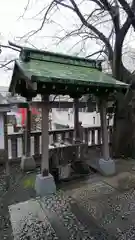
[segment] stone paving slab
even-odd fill
[[[43,239],[45,233],[48,237],[48,239],[57,239],[55,233],[51,227],[47,219],[44,215],[44,213],[40,206],[38,202],[34,200],[29,200],[29,201],[22,203],[17,204],[10,207],[9,208],[10,213],[12,226],[14,237],[15,240],[35,239],[39,240]]]
[[[93,217],[94,219],[99,221],[102,220],[103,214],[105,212],[106,206],[105,202],[111,194],[111,197],[116,191],[114,188],[103,182],[97,182],[99,183],[94,183],[69,191],[66,194],[70,195],[74,199],[82,206],[86,208]]]
[[[100,180],[101,181],[95,182],[91,182],[88,184],[83,185],[79,187],[79,186],[75,189],[71,189],[73,190],[66,191],[66,194],[68,194],[72,196],[74,198],[78,199],[78,198],[82,199],[82,197],[86,199],[88,198],[89,199],[99,199],[99,197],[110,194],[113,194],[114,191],[116,191],[113,187],[107,184]]]
[[[108,184],[114,188],[120,190],[120,191],[123,190],[128,190],[132,188],[133,187],[135,187],[135,172],[122,172],[120,173],[116,176],[108,178],[109,177],[104,178],[103,181],[104,182]]]
[[[133,226],[135,226],[135,193],[134,189],[129,190],[131,191],[123,192],[119,192],[115,189],[110,186],[110,185],[104,183],[104,182],[100,182],[98,183],[82,187],[80,189],[76,189],[72,190],[69,194],[73,197],[80,206],[84,207],[95,220],[97,224],[113,235],[118,239],[118,238],[123,239],[128,239],[126,235],[130,235],[130,230],[132,227],[132,233],[134,237],[133,239],[135,239],[135,228],[133,232]],[[121,237],[125,236],[125,238]]]
[[[19,227],[24,230],[27,235],[27,225],[32,233],[34,228],[38,234],[43,231],[46,238],[42,239],[63,239],[63,235],[65,232],[65,238],[72,239],[71,237],[78,233],[78,240],[83,239],[112,239],[112,234],[116,239],[123,240],[135,240],[135,193],[131,183],[129,190],[120,189],[119,185],[125,184],[130,177],[131,181],[135,175],[134,171],[121,174],[117,176],[108,178],[100,177],[92,179],[91,178],[86,181],[78,181],[63,188],[65,190],[61,193],[61,197],[58,196],[53,199],[49,197],[44,200],[37,200],[36,205],[30,202],[34,200],[27,201],[30,203],[28,209],[33,215],[26,213],[29,211],[24,211],[23,203],[20,203],[20,208],[21,210],[14,208],[14,204],[12,209],[18,212],[25,220],[24,222],[29,224],[24,224]],[[25,201],[30,198],[30,193],[33,192],[33,180],[30,175],[26,175],[16,190],[19,195],[19,199],[17,196],[17,201]],[[46,224],[41,227],[40,219],[42,219]],[[46,227],[52,232],[45,235]],[[19,236],[16,240],[27,239],[23,236]],[[67,232],[66,220],[70,228]],[[64,233],[59,233],[59,229],[63,229]],[[41,210],[37,214],[36,208]],[[26,200],[26,191],[29,197]],[[99,236],[102,231],[103,236]],[[36,237],[36,234],[32,235]],[[38,239],[37,237],[32,239]],[[125,182],[122,180],[126,179]],[[60,224],[56,223],[60,222]]]
[[[97,226],[93,219],[83,208],[76,204],[76,201],[66,195],[62,192],[60,192],[55,195],[53,195],[43,198],[38,198],[34,200],[30,200],[26,202],[13,205],[9,207],[11,218],[12,227],[14,236],[14,240],[20,240],[29,239],[34,240],[34,239],[38,240],[42,240],[44,239],[49,240],[53,239],[64,240],[75,240],[73,239],[80,240],[111,240],[116,239],[108,233],[101,227]]]
[[[130,172],[135,165],[135,160],[133,159],[117,159],[116,161],[115,159],[116,167],[116,173],[125,172]]]

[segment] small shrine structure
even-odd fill
[[[99,159],[99,165],[103,173],[109,175],[115,173],[115,163],[110,157],[108,141],[108,135],[106,113],[107,102],[110,94],[117,92],[121,92],[125,93],[129,87],[129,86],[109,76],[102,72],[102,66],[101,68],[102,61],[98,61],[89,59],[66,55],[44,51],[40,51],[23,47],[25,48],[21,48],[19,59],[15,61],[12,79],[9,88],[9,92],[18,94],[26,98],[28,102],[31,102],[34,97],[39,93],[42,97],[41,107],[42,109],[42,151],[41,174],[37,175],[36,184],[36,190],[39,195],[45,195],[46,193],[55,191],[55,186],[53,178],[49,173],[49,148],[48,150],[49,142],[48,127],[49,105],[49,97],[51,94],[60,95],[68,95],[74,99],[75,117],[74,123],[75,141],[78,141],[79,135],[79,127],[78,106],[79,98],[83,95],[91,93],[95,95],[100,109],[102,134],[102,159]],[[25,152],[28,153],[23,158],[23,162],[28,160],[33,161],[32,157],[30,155],[30,151]],[[26,135],[29,140],[29,127],[30,123],[29,118],[29,108],[27,114],[28,115],[27,124],[28,131]],[[29,149],[29,142],[27,139],[28,148]]]

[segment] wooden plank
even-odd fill
[[[95,130],[93,128],[91,131],[91,144],[94,145],[95,145]]]
[[[55,144],[57,141],[57,134],[55,132],[53,135],[53,143]]]
[[[25,154],[25,130],[24,133],[22,135],[22,152],[24,156]]]
[[[17,145],[18,147],[17,140],[19,139],[15,138],[12,138],[11,141],[11,146],[12,158],[16,159],[17,157]]]
[[[39,135],[34,135],[34,153],[37,157],[40,153],[39,148],[40,143],[39,139]]]
[[[49,104],[51,108],[73,108],[73,104],[75,103],[72,102],[62,101],[58,102],[60,101],[50,101]],[[34,101],[36,102],[31,102],[31,106],[41,108],[41,104],[42,106],[41,102],[38,102]],[[80,108],[86,108],[86,102],[80,102],[78,103],[79,107]]]
[[[4,153],[5,161],[5,169],[6,175],[5,179],[6,183],[6,187],[7,191],[10,185],[10,169],[9,165],[8,152],[8,136],[7,121],[7,115],[5,112],[3,117],[4,119],[4,149],[5,155]]]
[[[78,98],[75,98],[74,101],[74,127],[75,141],[80,140],[79,137],[80,137],[79,126],[79,102]]]
[[[88,145],[88,140],[89,142],[88,137],[88,128],[84,128],[84,140],[87,145]]]
[[[101,129],[98,129],[97,132],[98,136],[97,137],[97,144],[100,145],[101,143],[102,134],[101,133]]]
[[[26,152],[25,153],[27,157],[30,157],[31,151],[31,133],[30,135],[31,131],[31,111],[29,107],[28,106],[27,111],[26,117],[27,115],[26,120],[26,128],[25,135],[26,149],[25,147]]]
[[[105,99],[101,99],[103,100],[100,100],[100,115],[101,123],[102,139],[102,156],[104,160],[109,160],[110,156],[109,150],[108,137],[108,130],[106,116],[106,105],[107,103]]]
[[[64,143],[65,139],[65,132],[62,132],[61,135],[61,139]]]

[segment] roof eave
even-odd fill
[[[52,79],[52,84],[56,84],[61,83],[61,85],[63,80],[63,84],[72,85],[72,84],[89,87],[98,87],[109,88],[113,88],[117,89],[119,88],[123,89],[127,89],[131,86],[130,85],[122,83],[116,84],[97,82],[86,82],[81,81],[81,83],[77,84],[79,83],[74,83],[72,82],[77,80],[73,79],[72,80],[67,78],[68,79],[58,78],[54,77],[56,78],[50,78]],[[50,83],[50,81],[46,81],[45,83],[45,80],[50,79],[48,76],[48,78],[43,76],[39,76],[33,75],[31,77],[31,81],[34,82],[42,82],[44,84]],[[60,82],[57,82],[58,81]],[[69,83],[66,83],[67,82]]]
[[[15,63],[12,75],[10,83],[8,90],[10,93],[13,93],[14,86],[15,82],[15,78],[16,68],[16,60]]]
[[[8,91],[9,91],[9,92],[14,94],[15,92],[14,93],[16,85],[18,83],[19,77],[20,79],[22,78],[26,80],[31,80],[30,77],[29,78],[26,72],[24,72],[19,63],[19,61],[15,60],[15,63],[12,76]]]

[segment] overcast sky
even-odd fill
[[[33,19],[33,15],[34,16],[43,8],[45,3],[47,4],[51,0],[31,0],[31,3],[24,17],[20,18],[23,13],[26,6],[28,0],[1,0],[0,15],[0,31],[1,35],[0,40],[2,44],[6,44],[8,40],[18,41],[18,44],[23,44],[23,40],[18,38],[31,30],[37,29],[41,23],[42,14]],[[52,18],[53,21],[49,24],[46,24],[41,32],[36,36],[30,39],[30,43],[36,47],[42,49],[47,49],[52,51],[76,53],[80,49],[80,45],[73,48],[72,50],[72,46],[76,43],[78,39],[70,39],[70,41],[65,42],[60,45],[56,45],[56,39],[53,37],[61,34],[64,25],[64,28],[70,30],[74,30],[75,24],[79,24],[77,17],[73,15],[71,11],[63,8],[61,12],[56,13]],[[0,79],[1,77],[0,84],[2,86],[8,86],[10,82],[12,71],[4,71],[0,68]],[[17,57],[17,55],[15,52],[7,50],[3,50],[0,56],[0,61],[4,61],[6,59],[13,59]],[[91,53],[99,49],[99,45],[96,41],[92,41],[88,40],[90,41],[86,44],[86,49],[89,49],[88,53]],[[128,40],[131,46],[134,47],[133,37],[129,35]],[[88,7],[84,3],[82,11],[86,12]],[[86,52],[81,52],[82,55],[86,55]],[[94,6],[91,5],[91,11]],[[36,1],[36,6],[35,4]]]

